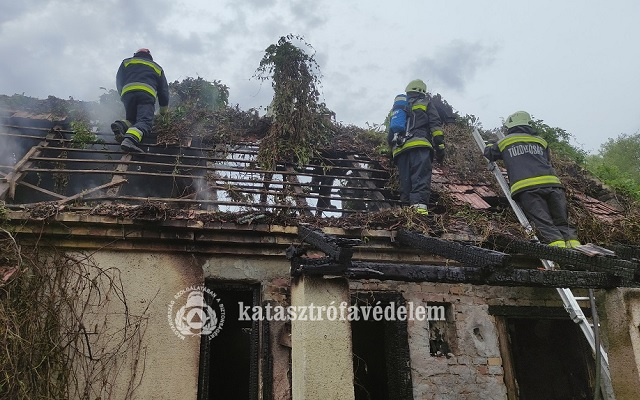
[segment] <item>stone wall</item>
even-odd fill
[[[493,399],[507,399],[507,391],[504,381],[503,363],[500,352],[495,317],[488,313],[489,305],[542,306],[560,307],[562,303],[554,289],[508,288],[465,285],[417,283],[395,283],[375,281],[351,282],[351,291],[396,291],[401,293],[407,302],[426,305],[433,304],[450,304],[452,321],[446,321],[452,324],[454,333],[452,354],[434,357],[429,354],[429,321],[408,321],[408,328],[414,399],[428,400]]]

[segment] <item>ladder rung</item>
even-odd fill
[[[573,298],[577,301],[586,301],[591,299],[588,297],[575,297]]]

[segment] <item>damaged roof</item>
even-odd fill
[[[212,219],[228,214],[230,221],[246,215],[257,215],[287,225],[309,220],[320,226],[360,226],[391,229],[407,225],[407,218],[424,231],[440,236],[462,234],[483,239],[497,231],[522,236],[526,235],[511,213],[506,199],[486,167],[486,162],[475,145],[468,126],[446,125],[447,159],[444,165],[434,165],[430,217],[409,216],[401,211],[394,169],[388,157],[355,145],[359,138],[353,128],[337,130],[334,146],[320,151],[321,156],[302,166],[279,162],[273,170],[262,170],[256,161],[260,140],[260,134],[240,136],[233,142],[212,142],[196,136],[177,134],[172,142],[158,134],[143,140],[145,154],[124,154],[110,132],[95,131],[81,141],[71,127],[69,118],[50,112],[14,109],[0,110],[3,119],[0,128],[0,197],[9,209],[30,211],[34,218],[43,218],[53,211],[70,210],[113,216],[137,215],[146,210],[149,214],[145,218],[182,218],[185,214]],[[600,232],[607,230],[610,242],[635,243],[636,232],[620,221],[628,221],[634,209],[620,207],[621,202],[585,173],[579,180],[575,175],[565,180],[560,169],[561,179],[566,182],[572,217],[580,228],[590,228],[583,241],[606,242]],[[599,200],[595,193],[611,201]]]

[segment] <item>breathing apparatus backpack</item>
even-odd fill
[[[409,103],[406,94],[398,94],[395,98],[389,121],[389,130],[388,137],[390,142],[398,146],[402,146],[408,138],[407,131],[407,124],[409,108]]]

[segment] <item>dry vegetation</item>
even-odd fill
[[[118,269],[103,269],[94,263],[90,255],[58,253],[55,248],[49,246],[45,252],[36,245],[18,244],[8,230],[0,227],[0,279],[0,295],[0,399],[63,399],[70,398],[87,399],[110,398],[114,393],[116,381],[125,385],[117,388],[119,394],[130,399],[140,382],[144,369],[145,351],[142,345],[148,317],[146,311],[136,316],[129,309]]]

